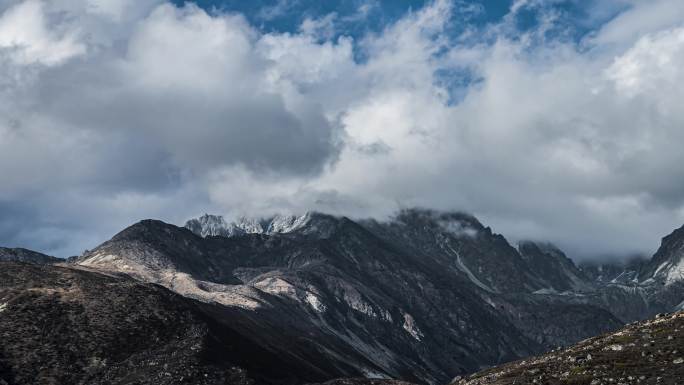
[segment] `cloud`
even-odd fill
[[[78,41],[78,29],[66,27],[60,23],[48,27],[43,3],[37,0],[30,0],[12,6],[4,12],[0,18],[0,47],[14,61],[20,64],[30,64],[37,63],[47,65],[57,65],[68,59],[85,53],[85,46]]]
[[[646,34],[664,30],[681,23],[684,13],[684,3],[674,0],[656,0],[648,2],[644,2],[636,0],[624,0],[620,1],[608,1],[607,4],[616,4],[627,9],[620,13],[612,20],[608,23],[602,26],[597,33],[595,39],[596,43],[607,45],[616,45],[619,47],[624,48],[632,44],[642,36]]]
[[[259,215],[312,209],[360,217],[389,215],[399,207],[416,206],[470,211],[512,240],[530,238],[553,241],[577,257],[652,251],[661,237],[684,221],[683,154],[677,147],[682,142],[684,114],[679,107],[684,60],[681,22],[667,13],[664,0],[652,3],[616,1],[601,7],[622,12],[578,41],[561,32],[570,28],[552,3],[519,1],[499,23],[465,26],[454,36],[453,22],[468,23],[463,2],[435,1],[374,32],[353,38],[334,34],[336,15],[306,20],[297,31],[265,33],[251,25],[242,14],[205,11],[191,4],[180,7],[163,2],[47,1],[4,2],[0,28],[13,33],[0,34],[0,175],[0,239],[4,244],[38,248],[64,255],[92,246],[138,218],[154,217],[178,223],[200,212]],[[534,9],[541,22],[519,31],[519,18],[525,9]],[[359,12],[383,12],[373,1]]]
[[[330,40],[335,34],[335,29],[334,22],[337,17],[337,13],[330,13],[323,17],[315,19],[307,17],[301,22],[299,29],[301,33],[315,37],[324,40]]]
[[[622,55],[616,58],[612,66],[607,69],[608,76],[614,81],[617,91],[632,97],[642,94],[653,96],[657,95],[659,91],[667,89],[669,98],[671,92],[675,92],[680,88],[673,85],[680,84],[683,75],[680,66],[684,61],[684,28],[673,28],[653,34],[648,34],[642,37],[627,51]]]
[[[70,36],[65,44],[52,44],[62,33],[106,21],[128,20],[141,9],[128,7],[104,8],[92,13],[92,2],[80,8],[51,8],[37,0],[11,5],[2,15],[2,28],[14,28],[35,41],[21,45],[7,43],[1,51],[11,58],[1,82],[8,85],[2,89],[0,167],[4,179],[0,199],[8,205],[30,199],[44,210],[53,209],[59,199],[102,202],[101,214],[107,215],[110,206],[124,196],[139,196],[142,201],[153,199],[164,201],[189,185],[204,184],[212,171],[226,167],[240,167],[255,173],[296,177],[316,175],[337,156],[336,127],[324,115],[319,101],[304,99],[295,87],[277,77],[278,71],[269,54],[258,49],[257,45],[263,46],[259,34],[239,15],[211,16],[193,4],[180,8],[167,4],[156,6],[126,29],[98,27],[92,41],[87,39],[88,31],[82,31],[82,41]],[[146,208],[116,221],[119,227],[141,216],[165,216],[163,210]],[[35,239],[36,245],[22,243],[28,238],[7,236],[5,243],[52,249]],[[30,226],[29,219],[13,214],[7,219],[11,226]],[[94,221],[59,209],[66,217],[64,222]],[[29,33],[18,24],[21,15],[23,22],[40,26],[35,33]],[[64,20],[61,25],[43,22],[60,14]],[[206,200],[187,207],[208,206]],[[82,241],[74,238],[73,244],[59,249],[67,249]],[[169,203],[168,212],[178,203]],[[50,194],[40,193],[46,189],[52,190]],[[71,11],[73,17],[62,16]]]
[[[298,0],[277,0],[274,5],[264,7],[260,9],[257,13],[257,17],[264,20],[271,20],[279,18],[284,16],[290,12],[293,7],[298,3]]]

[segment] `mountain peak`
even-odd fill
[[[205,214],[197,218],[188,220],[184,226],[196,234],[203,237],[214,236],[232,237],[247,234],[264,234],[268,235],[279,234],[287,234],[296,232],[308,235],[318,235],[322,237],[328,237],[340,218],[312,211],[309,211],[301,215],[279,214],[268,217],[256,217],[240,216],[229,222],[225,220],[223,216]]]
[[[473,237],[482,231],[487,229],[472,215],[464,212],[454,211],[439,211],[430,209],[418,208],[411,208],[409,209],[402,209],[393,219],[394,221],[405,225],[414,226],[424,226],[441,230],[459,236],[464,236]]]
[[[191,219],[186,222],[185,227],[194,232],[194,233],[203,237],[214,236],[233,235],[227,233],[232,229],[222,216],[207,214],[205,214],[197,218]]]

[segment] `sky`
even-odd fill
[[[80,254],[140,219],[155,218],[177,224],[203,213],[258,216],[314,210],[357,218],[389,218],[399,209],[413,206],[470,212],[511,241],[529,239],[553,242],[577,259],[654,253],[661,237],[684,224],[684,86],[684,2],[678,0],[443,0],[426,1],[332,0],[323,2],[303,0],[170,2],[161,0],[0,0],[0,246],[29,248],[63,257]]]

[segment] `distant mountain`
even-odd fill
[[[462,213],[447,213],[428,210],[408,209],[402,211],[390,221],[380,222],[373,220],[362,221],[361,224],[382,239],[413,255],[420,256],[422,260],[431,260],[447,267],[455,273],[466,278],[481,289],[491,293],[517,292],[528,293],[545,288],[545,282],[531,271],[516,249],[511,246],[502,235],[493,233],[491,229],[482,225],[475,217]]]
[[[640,273],[649,260],[643,257],[634,257],[626,260],[614,261],[585,261],[579,265],[580,270],[591,280],[597,285],[602,286],[609,284],[638,284]]]
[[[42,264],[49,264],[63,261],[61,259],[23,248],[10,248],[0,247],[0,261],[9,261]]]
[[[595,290],[595,285],[562,251],[552,244],[527,241],[521,241],[518,246],[518,251],[534,274],[545,282],[546,290],[558,292],[583,292]]]
[[[454,381],[452,385],[493,385],[538,384],[560,385],[573,384],[656,384],[679,385],[684,377],[684,313],[660,315],[656,319],[631,324],[621,330],[585,340],[573,346],[490,369]]]

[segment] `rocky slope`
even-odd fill
[[[308,333],[293,333],[274,328],[267,322],[254,323],[254,314],[238,309],[190,300],[159,286],[140,282],[123,275],[105,275],[80,268],[5,262],[0,263],[0,384],[18,385],[27,384],[295,384],[324,381],[331,378],[358,375],[358,371],[322,357],[317,341],[327,338],[313,330]],[[277,321],[291,327],[286,313]],[[343,346],[338,352],[345,353]]]
[[[575,385],[642,384],[665,384],[676,385],[681,384],[684,377],[684,313],[676,313],[660,315],[651,320],[633,323],[621,330],[585,340],[568,348],[557,350],[541,356],[529,358],[484,371],[455,381],[452,385],[495,385],[524,384]]]
[[[314,216],[311,212],[301,216],[285,215],[279,215],[263,219],[259,219],[243,217],[239,217],[236,221],[228,222],[221,216],[205,214],[198,218],[192,219],[186,222],[185,227],[197,234],[204,237],[209,236],[217,236],[230,237],[248,234],[277,234],[290,233],[306,227]]]

